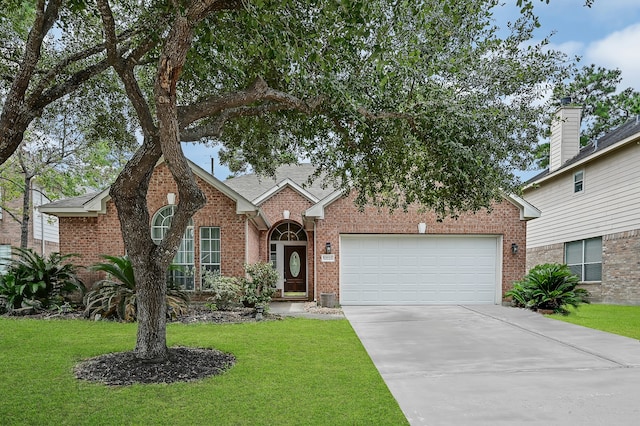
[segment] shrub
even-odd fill
[[[41,256],[31,249],[13,248],[14,258],[8,259],[9,265],[5,274],[0,277],[0,293],[3,297],[7,310],[17,309],[25,307],[44,308],[51,308],[68,301],[68,296],[77,291],[84,292],[85,286],[77,277],[77,267],[66,260],[78,255],[71,254],[65,255],[55,252],[46,257]]]
[[[105,318],[115,317],[123,321],[135,321],[137,304],[135,279],[132,265],[130,259],[126,256],[110,256],[106,255],[102,257],[109,261],[92,265],[92,270],[106,272],[109,277],[98,282],[93,290],[87,293],[85,300],[85,316],[94,317],[98,314]],[[166,297],[167,311],[167,316],[171,318],[180,315],[185,314],[188,308],[188,297],[186,293],[172,285],[168,285]]]
[[[511,297],[513,305],[534,310],[552,310],[556,313],[566,315],[570,312],[564,307],[569,306],[577,307],[583,303],[589,303],[589,294],[586,289],[576,288],[579,283],[579,277],[571,272],[570,268],[566,265],[552,263],[538,265],[530,270],[528,274],[521,280],[514,283],[513,289],[505,293],[505,297]]]
[[[206,271],[203,275],[203,289],[211,292],[214,294],[206,300],[212,303],[218,310],[230,310],[239,304],[242,296],[242,287],[238,278],[224,276],[216,272]]]
[[[245,264],[245,270],[249,276],[249,279],[245,278],[242,279],[242,287],[243,289],[242,302],[249,306],[267,306],[276,290],[276,286],[279,276],[277,271],[272,267],[271,263],[265,262],[258,262],[253,264]]]

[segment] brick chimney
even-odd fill
[[[580,126],[582,107],[570,104],[570,99],[563,99],[551,125],[549,172],[553,172],[558,169],[569,160],[577,155],[580,149]]]

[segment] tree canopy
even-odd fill
[[[514,173],[528,165],[540,133],[541,102],[546,88],[564,78],[566,57],[530,40],[537,22],[529,9],[503,33],[495,25],[492,12],[500,0],[431,0],[409,1],[361,0],[147,0],[37,0],[36,7],[28,38],[17,46],[19,59],[10,64],[13,74],[0,119],[0,162],[4,161],[31,122],[57,93],[76,93],[81,85],[110,68],[117,74],[139,124],[143,141],[110,190],[118,211],[125,245],[135,270],[139,302],[138,356],[147,359],[166,359],[164,296],[166,268],[175,254],[188,220],[205,202],[181,150],[180,141],[196,141],[223,145],[223,159],[237,170],[248,163],[256,172],[271,173],[278,164],[307,158],[345,190],[357,191],[359,201],[398,208],[416,202],[444,217],[488,207],[504,193],[519,189]],[[151,240],[146,195],[152,170],[162,155],[178,186],[178,205],[169,232],[158,246]],[[33,46],[59,47],[58,41],[65,47],[42,56]],[[48,34],[53,27],[61,34]]]

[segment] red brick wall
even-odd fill
[[[590,301],[598,303],[607,303],[629,305],[640,305],[640,260],[638,256],[640,249],[640,229],[629,230],[631,231],[602,235],[602,278],[601,282],[582,283],[581,287],[587,289],[590,293]],[[537,265],[547,263],[564,263],[564,242],[551,245],[536,247],[527,250],[527,268],[530,269]]]
[[[75,253],[81,256],[74,263],[87,267],[86,269],[81,269],[80,276],[89,289],[95,281],[104,278],[104,274],[91,271],[87,268],[96,263],[104,261],[102,255],[122,256],[125,252],[120,230],[120,225],[114,203],[110,201],[106,204],[106,214],[95,217],[61,217],[59,221],[60,247],[61,253]]]
[[[393,234],[417,234],[417,224],[424,221],[427,225],[427,234],[453,234],[494,235],[503,236],[502,265],[502,287],[503,293],[511,288],[513,282],[523,277],[525,269],[526,222],[520,220],[520,209],[506,200],[495,204],[490,214],[484,211],[473,214],[463,214],[456,220],[448,218],[439,223],[434,212],[420,212],[414,207],[406,213],[399,211],[389,212],[385,210],[380,211],[374,207],[367,207],[361,213],[354,204],[354,195],[339,199],[325,209],[325,219],[318,221],[316,228],[319,257],[324,251],[325,242],[330,242],[336,258],[336,262],[317,262],[317,293],[332,292],[339,294],[339,260],[340,256],[339,237],[340,233],[350,233],[365,234],[370,233]],[[515,256],[511,252],[511,243],[516,243],[520,248]]]
[[[199,178],[196,178],[207,199],[206,205],[193,216],[194,227],[195,257],[197,266],[199,258],[199,229],[203,226],[219,226],[221,235],[221,272],[226,275],[240,276],[244,274],[243,265],[245,261],[245,217],[237,214],[235,202]],[[88,266],[102,260],[100,256],[104,254],[113,255],[123,255],[125,251],[116,210],[113,201],[107,201],[107,214],[88,218],[60,217],[60,229],[61,251],[65,253],[82,253],[82,265]],[[148,207],[151,218],[158,210],[167,205],[167,193],[175,193],[177,198],[177,187],[166,165],[161,163],[154,172],[151,178],[148,194]],[[100,278],[97,274],[85,271],[82,277],[88,285]],[[196,278],[196,290],[200,284]],[[199,268],[195,275],[199,277]]]
[[[269,257],[262,258],[260,249],[261,243],[260,244],[261,232],[253,224],[249,224],[248,229],[248,240],[247,259],[247,263],[254,263],[262,260],[266,261]]]
[[[290,210],[290,220],[302,225],[302,213],[312,206],[313,203],[288,186],[283,189],[268,199],[260,206],[266,215],[271,224],[275,224],[281,222],[283,219],[283,210]]]

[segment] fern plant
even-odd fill
[[[505,297],[511,297],[512,302],[515,306],[527,308],[534,310],[551,310],[555,313],[566,315],[569,313],[567,306],[577,307],[583,303],[589,303],[589,294],[587,290],[577,287],[580,282],[579,277],[571,272],[570,268],[566,265],[554,263],[538,265],[530,270],[528,274],[522,280],[515,282],[513,288],[505,293]]]
[[[108,262],[98,263],[92,266],[91,270],[106,272],[107,278],[97,282],[93,290],[87,293],[85,300],[85,315],[93,318],[98,314],[104,318],[114,317],[123,321],[131,322],[136,320],[137,303],[135,277],[130,259],[126,256],[114,256],[104,255],[103,257]],[[176,317],[186,313],[188,308],[188,295],[183,291],[169,284],[166,295],[167,313],[168,317]]]

